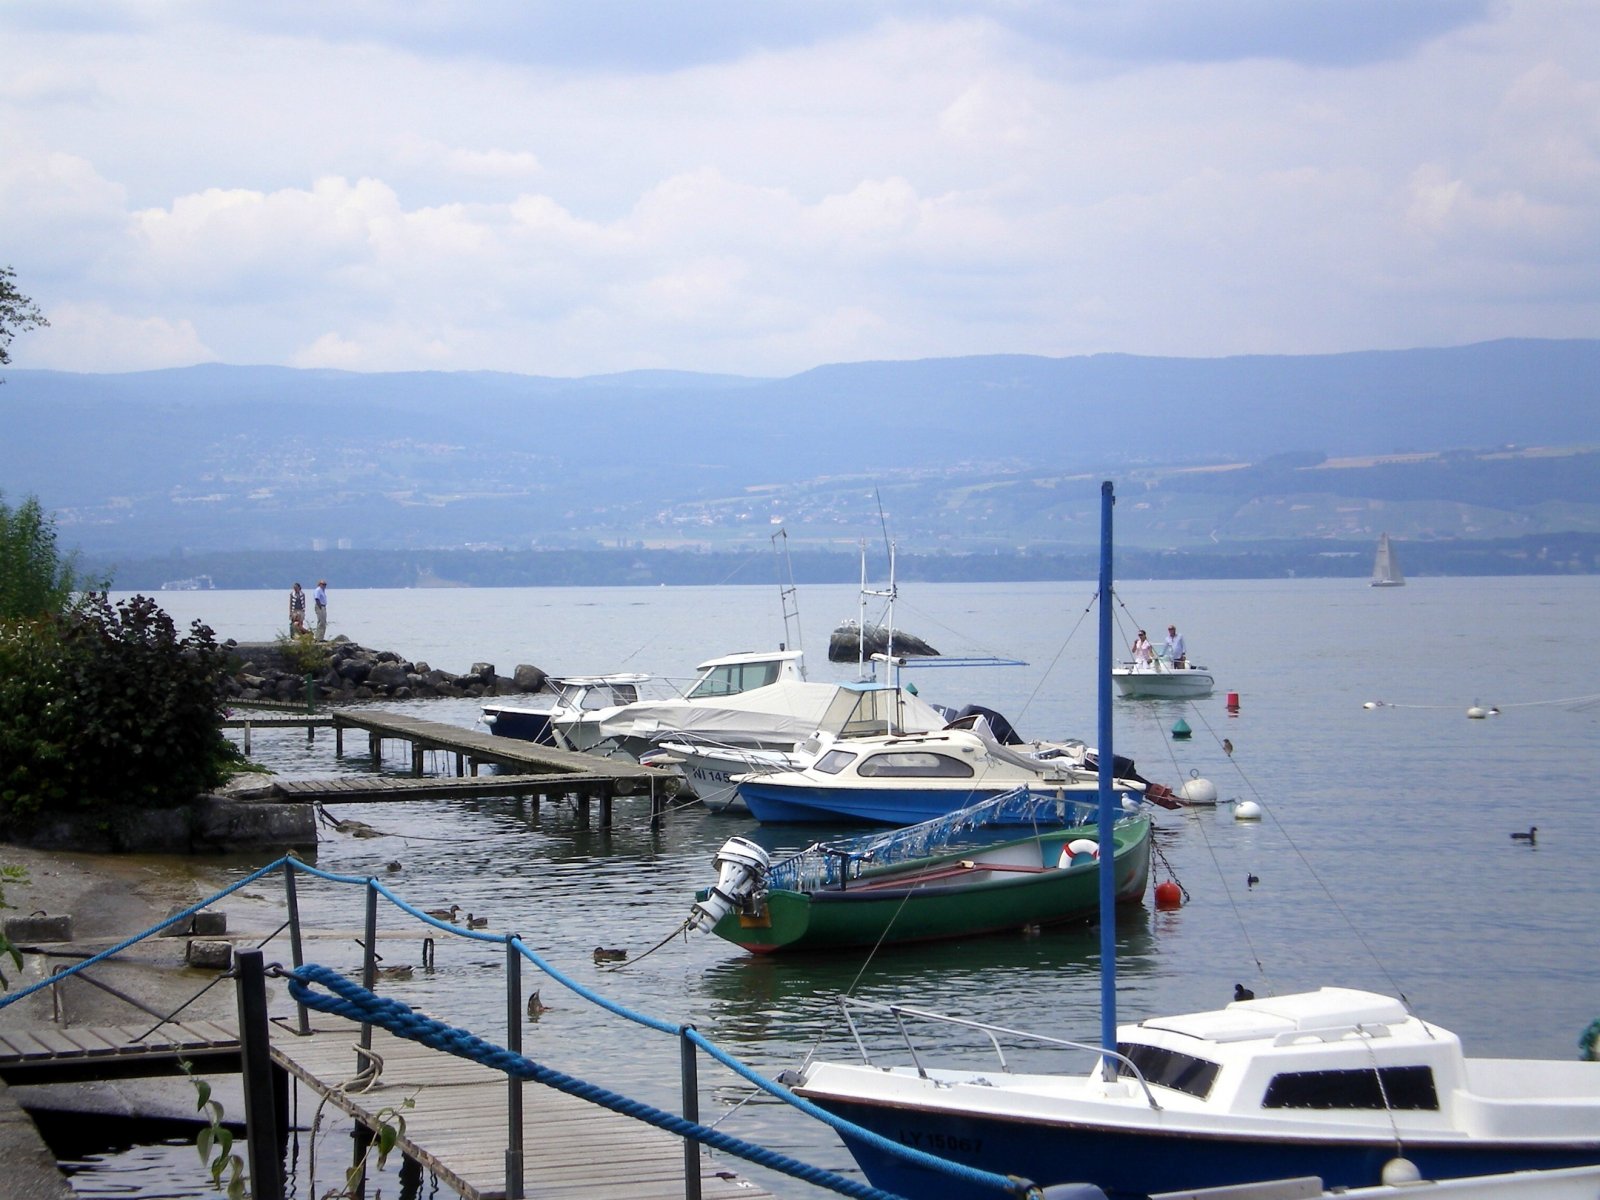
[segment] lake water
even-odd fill
[[[1600,1013],[1597,779],[1600,769],[1600,682],[1581,647],[1600,605],[1600,578],[1412,579],[1404,589],[1375,590],[1350,580],[1119,583],[1118,639],[1124,648],[1141,626],[1159,640],[1171,620],[1218,679],[1215,695],[1191,704],[1118,701],[1114,745],[1152,779],[1175,785],[1195,773],[1214,781],[1223,799],[1255,799],[1265,819],[1238,823],[1229,805],[1158,815],[1156,882],[1172,874],[1189,894],[1179,911],[1131,910],[1119,923],[1120,1018],[1219,1006],[1241,981],[1261,995],[1335,983],[1405,995],[1418,1013],[1461,1034],[1471,1054],[1574,1058],[1578,1034]],[[1097,935],[1083,928],[824,959],[756,960],[713,938],[674,942],[620,971],[604,971],[591,961],[597,942],[642,954],[679,926],[719,844],[735,832],[785,847],[802,835],[690,808],[650,833],[643,802],[621,801],[612,832],[584,831],[569,808],[479,800],[340,807],[386,836],[361,840],[326,832],[316,863],[335,872],[379,876],[421,907],[455,903],[519,934],[556,966],[634,1009],[694,1026],[746,1061],[773,1074],[813,1052],[850,1056],[832,999],[844,990],[1089,1041],[1099,1038]],[[329,632],[458,673],[483,660],[505,672],[524,661],[556,674],[633,670],[686,679],[695,663],[725,651],[770,647],[786,637],[775,587],[332,591]],[[1093,586],[1082,584],[905,586],[895,621],[949,655],[996,654],[1026,659],[1027,667],[923,669],[910,676],[930,701],[983,703],[1007,715],[1025,736],[1095,738]],[[675,1109],[678,1056],[672,1042],[605,1016],[550,981],[533,981],[552,1010],[525,1030],[525,1053],[555,1067]],[[453,1023],[503,1041],[504,1005],[496,948],[442,939],[434,970],[386,989]],[[199,616],[222,638],[268,641],[288,625],[285,594],[195,591],[158,597],[180,623]],[[834,1135],[765,1099],[736,1108],[722,1129],[854,1173]],[[255,756],[286,776],[366,771],[361,754],[336,761],[330,737],[256,731]],[[827,631],[858,611],[853,587],[807,587],[798,596],[813,679],[854,675],[824,662]],[[360,892],[316,884],[301,896],[310,923],[348,928],[359,923]],[[745,1098],[748,1088],[702,1064],[702,1117],[712,1121]],[[133,1194],[150,1197],[206,1196],[189,1147],[170,1176]],[[402,708],[472,727],[477,702],[431,701]],[[116,1156],[76,1186],[109,1195],[133,1168]],[[359,949],[338,939],[312,944],[311,960],[354,969]],[[732,1164],[786,1198],[821,1192]],[[421,954],[418,938],[384,946],[395,960]],[[1488,720],[1466,719],[1474,703],[1500,709]],[[1180,716],[1195,730],[1188,742],[1169,735]],[[1533,847],[1508,835],[1538,826]],[[405,928],[387,909],[383,929]]]

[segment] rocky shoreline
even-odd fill
[[[222,643],[238,663],[223,685],[224,700],[238,702],[293,703],[306,701],[308,690],[316,703],[356,703],[373,700],[405,700],[427,698],[476,698],[521,694],[539,691],[547,680],[546,672],[535,666],[519,663],[509,676],[499,674],[493,663],[475,663],[467,673],[455,674],[431,667],[426,661],[411,662],[392,650],[375,651],[341,637],[325,643],[288,639],[267,643]]]

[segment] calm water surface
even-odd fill
[[[1195,773],[1214,781],[1224,799],[1256,799],[1266,818],[1237,823],[1230,807],[1158,815],[1159,879],[1174,876],[1189,894],[1180,911],[1132,910],[1118,923],[1121,1019],[1221,1005],[1240,981],[1262,994],[1337,984],[1403,993],[1419,1013],[1461,1034],[1474,1055],[1574,1058],[1578,1034],[1600,1013],[1595,777],[1600,774],[1600,683],[1579,650],[1600,606],[1600,579],[1413,579],[1405,589],[1373,590],[1354,580],[1121,583],[1118,640],[1178,623],[1196,660],[1215,670],[1218,692],[1194,704],[1118,701],[1115,746],[1152,778],[1174,784]],[[1086,928],[823,959],[756,960],[715,939],[677,940],[619,971],[592,962],[595,944],[624,947],[636,958],[679,926],[719,844],[736,832],[784,848],[812,835],[688,808],[651,834],[641,802],[621,802],[612,832],[586,832],[568,807],[482,800],[340,807],[385,835],[361,840],[325,831],[316,864],[333,872],[379,876],[421,907],[455,903],[522,937],[558,969],[638,1011],[698,1027],[737,1056],[773,1073],[811,1053],[847,1055],[832,999],[845,990],[1090,1041],[1099,1037],[1097,935]],[[705,657],[773,645],[786,637],[774,588],[331,591],[330,632],[454,672],[488,660],[505,673],[524,661],[558,674],[638,669],[682,680]],[[1008,715],[1025,735],[1095,737],[1092,584],[1035,585],[913,585],[904,587],[896,622],[949,654],[1005,654],[1028,660],[1028,667],[923,669],[911,677],[933,702],[982,702]],[[677,1106],[677,1050],[667,1039],[605,1016],[549,979],[535,982],[551,1010],[524,1031],[529,1056],[670,1108]],[[498,948],[442,938],[434,969],[389,989],[425,1010],[501,1042],[505,1020]],[[161,593],[175,619],[203,618],[223,639],[268,640],[286,627],[286,597],[273,592]],[[728,1131],[854,1173],[833,1135],[765,1099],[737,1107],[721,1124]],[[330,737],[255,733],[256,757],[286,776],[366,771],[362,755],[336,760]],[[854,588],[810,587],[799,594],[813,678],[849,678],[854,670],[824,663],[827,631],[857,610]],[[360,925],[360,891],[317,884],[301,893],[308,922],[339,931]],[[702,1117],[712,1121],[747,1097],[747,1087],[702,1065]],[[386,959],[419,960],[422,933],[385,906]],[[474,726],[477,702],[436,701],[399,706],[437,720]],[[360,954],[347,936],[312,942],[310,960],[353,970]],[[806,1185],[747,1171],[784,1197],[809,1194]],[[1496,718],[1467,720],[1473,703],[1500,707]],[[1189,742],[1169,736],[1180,716],[1195,730]],[[173,1183],[147,1196],[205,1195]],[[1536,847],[1508,837],[1536,824]]]

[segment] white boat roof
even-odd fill
[[[702,672],[719,666],[771,661],[782,662],[797,662],[803,659],[803,650],[779,650],[772,651],[738,652],[707,660],[698,665],[695,669]]]
[[[1161,1030],[1216,1043],[1278,1038],[1286,1034],[1376,1025],[1397,1026],[1413,1019],[1399,1000],[1382,994],[1327,986],[1317,991],[1234,1002],[1219,1010],[1148,1019],[1139,1023],[1136,1029]]]
[[[597,686],[613,684],[640,683],[650,680],[651,675],[640,673],[615,673],[606,675],[556,676],[548,676],[548,682],[561,685],[582,686]]]

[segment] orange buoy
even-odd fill
[[[1154,891],[1158,909],[1173,909],[1181,907],[1182,901],[1182,890],[1175,881],[1167,880],[1157,885]]]

